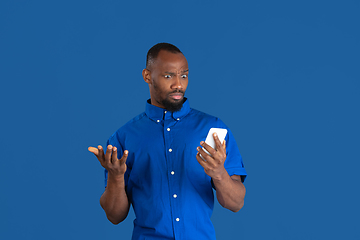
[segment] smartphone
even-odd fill
[[[207,136],[205,142],[206,143],[214,149],[216,150],[216,147],[213,135],[215,133],[217,133],[219,139],[221,143],[222,144],[225,138],[227,133],[227,129],[217,128],[211,128],[209,131]],[[203,149],[204,151],[210,155],[211,155],[204,147]]]

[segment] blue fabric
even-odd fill
[[[197,147],[200,141],[204,141],[210,128],[215,127],[228,129],[228,133],[226,137],[227,156],[225,167],[230,175],[241,175],[243,180],[247,175],[237,146],[234,137],[224,123],[219,119],[190,108],[188,99],[186,100],[181,110],[173,113],[157,107],[147,102],[145,112],[137,116],[114,133],[107,142],[118,148],[120,158],[124,150],[128,150],[127,169],[125,176],[126,192],[135,212],[136,218],[134,222],[133,240],[144,239],[215,239],[215,231],[210,219],[214,204],[214,198],[211,178],[205,173],[203,167],[196,161]],[[106,184],[107,173],[105,169],[105,182]]]

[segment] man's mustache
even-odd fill
[[[178,93],[180,93],[184,94],[184,91],[180,90],[176,90],[174,91],[168,94]]]

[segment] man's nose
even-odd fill
[[[172,88],[175,89],[181,89],[183,88],[182,81],[180,74],[176,74],[178,75],[175,75],[173,85],[172,83]]]

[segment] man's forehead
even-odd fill
[[[186,59],[184,55],[181,53],[173,53],[165,51],[162,52],[160,51],[158,56],[156,60],[153,63],[155,67],[164,68],[177,68],[181,67],[182,68],[188,68],[188,64]]]

